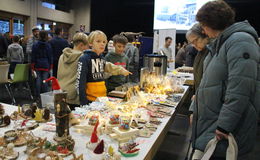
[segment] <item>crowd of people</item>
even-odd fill
[[[30,72],[30,86],[36,101],[40,104],[40,94],[50,91],[49,84],[42,82],[52,76],[57,77],[62,89],[68,93],[67,102],[73,110],[76,106],[88,104],[90,102],[94,101],[97,97],[104,96],[111,91],[125,83],[130,82],[138,83],[138,77],[139,60],[139,50],[132,43],[135,39],[133,35],[123,35],[117,34],[112,39],[113,50],[110,50],[107,54],[103,54],[107,45],[107,36],[101,31],[93,31],[88,35],[82,32],[77,32],[73,37],[71,45],[68,41],[62,38],[62,28],[56,28],[54,37],[50,39],[48,32],[33,26],[31,36],[24,45],[24,41],[16,35],[12,37],[12,43],[7,47],[6,51],[2,51],[2,58],[6,58],[10,64],[9,75],[13,74],[16,66],[16,64],[28,63],[31,67]],[[2,41],[7,42],[3,37]]]
[[[192,113],[191,117],[192,129],[192,159],[201,159],[209,141],[215,137],[218,141],[217,147],[210,160],[219,160],[226,159],[227,149],[228,144],[227,140],[229,136],[233,135],[238,147],[238,159],[248,159],[248,156],[254,145],[256,135],[257,121],[260,102],[260,52],[257,32],[247,21],[239,22],[235,22],[235,13],[229,5],[222,0],[209,1],[199,9],[195,19],[200,23],[195,24],[186,34],[187,44],[178,44],[176,48],[178,50],[175,61],[176,67],[186,66],[190,66],[194,68],[194,91],[190,110]],[[134,35],[128,35],[116,34],[110,42],[107,55],[103,55],[108,42],[106,34],[99,30],[93,31],[88,35],[81,32],[75,34],[72,41],[73,47],[66,41],[62,37],[62,29],[56,28],[54,37],[50,40],[46,31],[40,31],[36,26],[32,30],[32,34],[25,46],[25,41],[17,36],[13,36],[11,43],[8,37],[0,35],[0,57],[5,56],[10,64],[10,74],[14,72],[16,64],[25,63],[31,63],[31,84],[35,86],[35,98],[39,99],[40,93],[48,92],[48,85],[42,81],[53,75],[58,78],[62,90],[68,92],[67,101],[72,110],[78,106],[87,104],[95,100],[99,97],[105,96],[117,87],[127,82],[138,82],[139,55],[138,50],[132,43],[134,40]],[[172,41],[172,37],[165,37],[165,47],[159,49],[172,60],[170,46]]]

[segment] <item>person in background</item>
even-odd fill
[[[78,62],[79,58],[83,55],[83,51],[87,50],[89,48],[88,45],[88,36],[81,32],[77,32],[73,37],[73,49],[72,49],[68,47],[64,49],[62,54],[59,59],[57,77],[62,90],[66,91],[67,93],[67,97],[66,101],[70,107],[71,110],[73,110],[80,105],[79,98],[79,97],[77,93],[75,85],[76,81],[77,71]]]
[[[185,66],[192,67],[193,67],[194,61],[198,51],[197,50],[192,44],[188,44],[185,49],[186,55],[185,62]]]
[[[172,50],[170,46],[172,42],[172,38],[170,37],[166,37],[165,39],[165,43],[163,47],[162,47],[158,50],[159,54],[165,55],[167,56],[167,60],[168,62],[172,62],[173,60]]]
[[[122,66],[123,68],[128,69],[128,59],[125,55],[124,50],[125,52],[125,47],[128,42],[127,38],[125,36],[121,35],[116,35],[112,37],[113,41],[113,45],[115,49],[115,51],[114,52],[110,52],[105,56],[105,60],[112,63],[116,65]],[[127,80],[125,76],[121,75],[116,75],[118,76],[113,76],[109,77],[106,81],[106,87],[108,91],[109,92],[113,90],[117,87],[122,85],[127,82]]]
[[[215,137],[218,141],[216,148],[211,159],[226,160],[227,147],[229,143],[227,142],[228,136],[233,135],[238,147],[238,160],[247,160],[252,159],[248,156],[252,150],[256,141],[257,121],[260,104],[260,49],[258,45],[258,36],[256,30],[246,21],[235,23],[235,13],[229,5],[224,0],[215,0],[206,3],[197,11],[196,19],[202,27],[205,33],[210,38],[216,38],[212,44],[212,53],[209,54],[204,61],[204,73],[199,87],[196,94],[193,121],[192,141],[194,152],[194,156],[201,154],[204,150],[209,141]]]
[[[107,38],[105,34],[101,31],[97,30],[90,33],[88,40],[89,45],[91,48],[91,50],[84,51],[84,55],[80,57],[78,64],[78,69],[76,85],[78,92],[80,101],[80,105],[85,105],[91,102],[96,100],[97,97],[101,97],[106,96],[107,91],[106,88],[105,84],[104,73],[107,72],[111,73],[113,75],[117,75],[121,74],[125,76],[129,75],[130,73],[122,67],[120,66],[113,65],[112,63],[108,62],[101,58],[101,54],[104,52],[107,42]]]
[[[69,47],[69,43],[64,39],[62,37],[62,29],[58,27],[56,28],[55,29],[55,36],[48,42],[50,43],[52,48],[53,64],[53,76],[56,77],[57,77],[58,63],[60,55],[61,55],[64,48]]]
[[[11,36],[13,36],[9,33],[11,32],[6,32],[4,35],[5,38],[9,47],[10,44],[12,44],[12,40]]]
[[[184,45],[178,50],[175,60],[175,68],[177,68],[181,67],[185,64],[186,58],[186,53],[187,53],[185,49],[186,47],[186,45]]]
[[[8,46],[7,53],[7,59],[10,64],[9,73],[9,75],[13,73],[14,73],[14,71],[17,63],[18,64],[22,64],[24,60],[24,56],[23,49],[19,43],[19,36],[15,35],[13,38],[13,43]]]
[[[38,42],[39,32],[40,31],[38,27],[36,26],[35,25],[32,29],[32,35],[28,40],[26,47],[25,61],[23,62],[27,63],[31,63],[31,61],[32,47],[34,43]]]
[[[129,76],[129,82],[131,82],[138,83],[139,81],[139,52],[138,48],[133,45],[132,42],[134,42],[135,39],[134,35],[130,34],[126,35],[126,37],[128,41],[127,46],[126,44],[125,55],[128,57],[129,71],[134,74],[130,75]]]
[[[7,47],[8,49],[8,44],[6,39],[0,32],[0,58],[2,58],[6,57]]]
[[[53,63],[52,53],[52,49],[49,43],[47,42],[48,38],[48,33],[45,31],[40,31],[39,36],[39,41],[32,46],[32,57],[31,61],[32,65],[32,70],[36,72],[36,98],[38,101],[40,97],[40,93],[43,93],[48,91],[48,85],[47,83],[43,83],[43,80],[49,78],[50,74],[50,70],[52,69]]]

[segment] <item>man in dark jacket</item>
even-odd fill
[[[53,38],[48,42],[50,43],[52,48],[53,64],[53,76],[56,77],[57,77],[58,62],[59,60],[60,55],[61,55],[64,48],[69,47],[69,46],[68,42],[64,39],[62,37],[62,29],[60,28],[56,28],[55,30],[55,34],[54,38]]]

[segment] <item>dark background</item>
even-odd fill
[[[153,37],[153,26],[154,4],[154,0],[91,0],[91,30],[101,30],[105,32],[109,39],[115,34],[125,31],[138,32],[145,32],[145,36]],[[225,0],[236,12],[236,21],[248,20],[253,27],[260,33],[260,0]],[[184,42],[185,38],[184,34],[177,34],[176,38],[176,42]]]

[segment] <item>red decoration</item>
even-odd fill
[[[43,81],[45,83],[49,81],[52,81],[52,89],[55,90],[60,90],[61,89],[57,79],[56,78],[52,76],[52,77],[49,78]]]
[[[96,123],[93,131],[91,137],[91,143],[97,143],[98,141],[97,130],[98,124],[99,126],[99,121],[96,122],[98,123]]]
[[[104,151],[104,142],[102,139],[101,141],[97,146],[94,151],[94,153],[98,154],[102,154]]]

